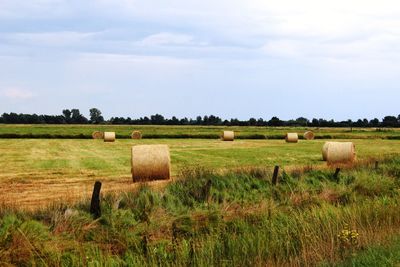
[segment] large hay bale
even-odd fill
[[[104,142],[114,142],[116,138],[115,132],[104,132]]]
[[[170,179],[170,156],[169,147],[166,145],[138,145],[132,147],[131,154],[131,170],[133,182],[143,181],[162,180],[166,180]]]
[[[323,148],[323,158],[325,153],[325,157],[328,164],[345,163],[353,162],[355,158],[355,146],[353,142],[326,142],[329,144],[325,144]],[[325,150],[326,152],[324,152],[324,148]]]
[[[142,135],[140,131],[133,131],[131,135],[131,139],[141,139],[142,137]]]
[[[286,142],[293,143],[297,143],[298,141],[298,134],[296,133],[287,133],[285,138]]]
[[[222,140],[225,141],[233,141],[234,139],[234,131],[223,131],[221,137]]]
[[[304,136],[304,139],[307,140],[313,140],[315,137],[314,133],[311,131],[306,131],[303,136]]]
[[[104,135],[103,132],[99,131],[94,131],[92,134],[92,138],[95,139],[103,139]]]

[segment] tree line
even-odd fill
[[[60,115],[45,115],[29,114],[3,113],[0,118],[0,123],[17,124],[115,124],[138,125],[196,125],[253,126],[298,126],[321,127],[400,127],[400,115],[396,116],[386,116],[380,120],[376,118],[370,120],[366,119],[359,119],[355,121],[350,120],[342,121],[338,121],[313,118],[312,120],[302,117],[296,119],[286,120],[282,120],[275,116],[268,120],[261,118],[251,118],[248,120],[241,120],[234,118],[227,120],[214,115],[198,116],[194,119],[190,118],[178,118],[174,116],[171,118],[166,118],[162,115],[158,114],[133,119],[129,117],[112,117],[108,120],[105,120],[100,110],[96,108],[92,108],[88,111],[90,115],[88,119],[82,114],[79,109],[64,109]]]

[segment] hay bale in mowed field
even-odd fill
[[[166,145],[138,145],[132,147],[131,152],[131,170],[133,182],[160,180],[166,180],[170,179],[170,156],[169,147]]]
[[[296,133],[287,133],[285,137],[286,142],[293,143],[297,143],[298,141],[298,134]]]
[[[355,159],[355,146],[353,142],[331,142],[327,145],[326,150],[326,160],[328,164],[347,163],[353,162]]]
[[[221,135],[221,139],[224,141],[234,141],[234,131],[223,131]]]
[[[104,132],[98,131],[94,131],[92,134],[92,138],[95,139],[103,139],[104,134],[102,133]]]
[[[141,139],[142,137],[142,135],[140,131],[133,131],[131,135],[131,139]]]
[[[114,142],[116,138],[115,132],[104,132],[104,142]]]
[[[304,139],[307,140],[313,140],[315,137],[314,133],[311,131],[306,131],[303,136],[304,136]]]

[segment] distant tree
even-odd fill
[[[262,119],[264,118],[259,118],[257,121],[256,125],[259,126],[265,126],[266,124],[266,122]]]
[[[248,121],[248,125],[251,126],[256,126],[257,124],[257,120],[254,118],[250,118]]]
[[[207,115],[206,114],[203,118],[203,120],[202,124],[204,125],[208,125],[209,121],[209,119]]]
[[[208,118],[208,125],[218,125],[222,124],[222,122],[221,118],[217,117],[219,116],[210,115]]]
[[[318,122],[319,127],[327,127],[332,126],[332,124],[331,126],[332,122],[330,122],[324,119],[320,118],[319,117]]]
[[[385,116],[382,121],[382,126],[385,127],[397,127],[398,125],[397,117],[393,116]]]
[[[181,125],[189,125],[189,119],[186,117],[185,117],[181,119],[180,118],[179,123]]]
[[[297,125],[302,126],[307,126],[309,124],[309,120],[308,119],[303,117],[300,117],[295,120]]]
[[[197,116],[196,119],[196,125],[201,125],[203,121],[201,116]]]
[[[161,125],[165,124],[165,118],[161,115],[159,114],[155,114],[150,116],[151,124],[157,125]]]
[[[284,124],[284,122],[279,119],[280,118],[273,116],[275,117],[273,117],[268,121],[268,125],[271,126],[283,126]]]
[[[375,118],[371,120],[370,119],[369,126],[374,127],[378,127],[380,126],[380,122],[379,119]]]
[[[77,124],[84,124],[88,122],[88,119],[81,114],[79,110],[80,109],[71,109],[71,122]]]
[[[89,110],[90,114],[90,122],[94,124],[98,124],[104,122],[104,119],[100,110],[96,108],[92,108]]]
[[[230,126],[230,121],[229,121],[225,119],[222,123],[222,124],[226,126]]]
[[[353,123],[353,127],[362,127],[363,125],[363,121],[360,119],[359,119]]]
[[[72,114],[70,110],[68,109],[64,109],[62,112],[64,116],[66,123],[70,123],[71,121],[71,116]]]
[[[140,122],[143,124],[151,124],[151,123],[150,119],[146,116],[145,117],[140,119]]]
[[[168,122],[168,124],[173,125],[179,125],[180,123],[179,119],[177,117],[173,116]]]
[[[233,126],[238,126],[239,124],[239,120],[236,118],[232,118],[230,121],[230,125]]]
[[[313,118],[310,125],[314,127],[319,127],[319,120],[315,118]]]

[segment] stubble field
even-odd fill
[[[274,165],[278,165],[285,169],[304,166],[325,167],[326,163],[322,161],[321,148],[326,140],[315,140],[311,141],[301,140],[296,144],[285,143],[284,140],[236,140],[232,142],[223,142],[219,140],[199,139],[149,139],[135,140],[123,139],[117,140],[113,143],[106,143],[101,140],[71,139],[0,139],[0,201],[24,207],[36,207],[45,205],[53,200],[70,202],[90,195],[94,181],[99,180],[104,183],[104,191],[128,191],[138,186],[132,183],[130,173],[130,150],[132,146],[140,144],[167,144],[171,150],[172,177],[176,179],[183,177],[182,173],[191,169],[205,169],[215,171],[226,171],[234,169],[259,167],[272,169]],[[377,159],[400,154],[400,141],[375,139],[376,140],[354,139],[356,147],[358,160]],[[164,182],[155,182],[155,186]]]

